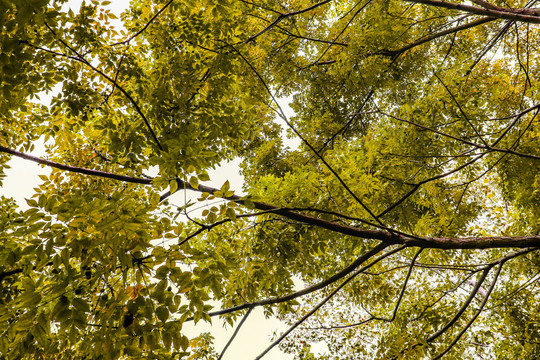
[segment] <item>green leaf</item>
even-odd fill
[[[157,206],[159,204],[160,200],[160,194],[156,192],[154,192],[151,194],[150,201],[150,205],[153,206]]]
[[[189,182],[190,186],[194,189],[198,189],[199,184],[198,182],[198,178],[196,176],[192,176],[191,178],[190,176]]]
[[[170,193],[172,194],[176,192],[178,188],[178,182],[175,180],[171,180],[170,183]]]
[[[210,179],[209,175],[206,173],[202,173],[198,175],[198,179],[202,181],[209,181]]]
[[[136,357],[140,356],[142,353],[141,349],[137,346],[133,345],[126,345],[123,350],[125,355],[129,356]]]
[[[31,307],[35,306],[41,302],[42,296],[40,293],[29,291],[31,292],[25,292],[24,296],[22,299],[22,305],[27,307]]]
[[[169,270],[168,266],[164,265],[157,269],[156,274],[155,273],[156,278],[161,279],[165,279],[167,276],[169,272]]]
[[[72,303],[78,311],[85,313],[90,312],[90,308],[87,302],[84,300],[80,298],[77,297],[72,300]]]
[[[223,184],[221,188],[221,192],[225,193],[229,190],[230,186],[229,182],[227,179],[224,184]]]
[[[226,216],[232,220],[235,221],[236,219],[236,213],[233,208],[228,207],[226,210]]]
[[[169,316],[169,312],[166,306],[158,306],[160,307],[156,308],[156,314],[159,320],[163,322],[165,322],[168,318]]]
[[[28,206],[33,207],[38,207],[38,205],[37,201],[36,201],[32,199],[25,199],[28,205]]]
[[[255,209],[255,204],[251,200],[246,198],[246,199],[243,200],[243,204],[246,208],[251,209]]]

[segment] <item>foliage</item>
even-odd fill
[[[0,353],[4,358],[135,359],[217,359],[209,333],[189,339],[182,329],[184,323],[221,319],[235,326],[258,305],[292,326],[272,344],[303,359],[415,358],[537,358],[540,333],[537,289],[540,270],[540,147],[539,102],[538,11],[523,2],[473,0],[474,6],[432,0],[320,1],[162,1],[134,0],[121,18],[125,30],[113,27],[116,16],[107,9],[108,1],[83,3],[79,11],[66,10],[65,1],[7,0],[0,2],[0,177],[13,154],[52,168],[23,208],[4,196],[0,201]],[[228,182],[216,189],[206,185],[209,170],[232,158],[241,158],[245,196],[236,195]],[[202,213],[167,199],[174,191],[198,192]],[[302,140],[298,147],[288,147],[276,116],[287,126],[288,136]],[[317,356],[310,347],[317,342],[327,343],[328,354]],[[279,105],[288,98],[296,114],[289,119]],[[48,159],[27,155],[44,142]],[[46,92],[54,96],[49,105],[39,100]]]

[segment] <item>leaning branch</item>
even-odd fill
[[[262,202],[252,201],[246,197],[234,195],[223,198],[241,205],[250,205],[256,209],[278,215],[292,220],[319,227],[345,235],[382,241],[387,246],[397,244],[413,247],[448,249],[477,249],[500,248],[519,248],[540,247],[540,234],[534,234],[523,236],[503,236],[481,237],[452,238],[438,237],[423,237],[415,236],[388,229],[364,229],[300,213],[291,209],[279,207]],[[152,178],[140,178],[67,165],[26,154],[0,145],[0,153],[6,153],[47,166],[70,172],[106,178],[131,183],[147,185],[152,184]],[[212,194],[220,191],[220,189],[202,185],[195,188],[188,183],[180,179],[175,179],[179,189],[183,189]]]
[[[433,341],[439,337],[443,334],[451,327],[456,323],[467,309],[474,299],[480,288],[484,282],[487,276],[492,268],[492,265],[485,268],[480,277],[477,281],[467,300],[463,303],[461,307],[451,320],[444,325],[443,327],[426,339],[426,342],[429,343]]]
[[[440,354],[433,359],[438,359],[449,351],[472,324],[474,321],[483,310],[502,270],[502,267],[506,262],[534,251],[538,251],[540,248],[530,248],[526,249],[522,249],[512,252],[489,263],[483,266],[482,273],[480,277],[477,281],[474,288],[467,299],[451,320],[445,324],[442,328],[427,338],[421,343],[414,344],[410,347],[403,349],[391,359],[396,360],[407,351],[431,343],[451,328],[460,318],[469,307],[482,285],[485,281],[490,271],[496,266],[498,267],[493,280],[480,306],[476,311],[472,318],[467,322],[465,326],[454,339],[449,346]]]
[[[478,5],[487,9],[496,10],[503,10],[503,9],[487,2],[483,0],[472,0],[470,1]]]
[[[147,185],[152,183],[152,178],[139,178],[117,174],[96,170],[78,167],[59,163],[34,156],[17,151],[0,145],[0,152],[10,154],[20,158],[32,161],[36,163],[71,172],[116,180],[130,183],[143,184]]]
[[[327,279],[301,290],[285,296],[262,300],[243,304],[229,308],[211,312],[207,315],[212,316],[218,316],[246,309],[250,309],[261,306],[277,304],[287,302],[314,292],[324,288],[347,276],[362,264],[389,246],[381,242],[370,250],[355,260],[351,265]],[[376,261],[380,261],[381,257],[385,258],[404,249],[404,246],[401,246],[381,255]],[[190,321],[194,318],[189,318],[185,321]]]
[[[489,296],[493,290],[497,282],[497,280],[501,272],[504,263],[500,263],[498,267],[497,271],[491,284],[487,292],[484,296],[484,298],[479,308],[474,315],[461,330],[459,333],[445,350],[432,359],[435,360],[442,358],[446,353],[448,353],[451,349],[459,340],[472,324],[480,314],[483,310],[489,298]]]

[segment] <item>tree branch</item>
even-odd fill
[[[32,161],[36,163],[71,172],[116,180],[131,183],[142,184],[146,185],[151,184],[152,180],[151,178],[139,178],[111,173],[102,171],[67,165],[23,153],[0,145],[0,152],[10,154],[20,158]]]
[[[537,16],[538,9],[504,9],[496,10],[484,8],[478,8],[473,6],[453,3],[437,0],[404,0],[409,2],[418,3],[436,7],[438,7],[465,12],[472,14],[486,16],[497,19],[503,19],[531,23],[540,24],[540,17]]]
[[[283,20],[289,17],[301,14],[302,13],[310,11],[329,2],[333,0],[325,0],[318,3],[312,5],[306,8],[296,11],[291,12],[284,14],[278,12],[279,16],[271,23],[258,33],[252,36],[243,42],[249,43],[248,42],[252,41],[261,35],[265,33],[270,30],[278,24]]]
[[[496,19],[488,17],[485,17],[478,19],[462,25],[438,32],[432,34],[419,39],[399,49],[395,50],[382,50],[380,54],[396,57],[408,50],[438,38],[444,36],[481,25],[496,20]]]
[[[480,307],[475,314],[472,319],[468,321],[464,329],[462,329],[458,335],[442,355],[443,355],[455,344],[481,312],[485,305],[495,285],[504,263],[515,258],[526,254],[530,252],[539,250],[539,248],[529,248],[515,251],[485,265],[481,277],[478,279],[474,288],[465,302],[452,319],[438,331],[427,338],[424,342],[413,344],[409,349],[413,349],[431,342],[443,334],[458,320],[468,307],[480,289],[482,284],[493,267],[498,266],[496,274],[486,294]],[[407,349],[402,349],[399,354],[396,355],[391,359],[395,360],[407,350]],[[436,359],[441,357],[439,355]]]
[[[389,318],[376,317],[371,314],[372,320],[379,320],[387,322],[393,322],[396,317],[397,313],[405,292],[417,258],[423,250],[421,247],[416,253],[411,261],[406,277],[404,281],[399,295],[391,317]]]
[[[227,314],[249,308],[253,308],[266,305],[271,305],[286,302],[311,293],[321,289],[345,277],[363,263],[389,246],[381,242],[370,250],[358,258],[349,266],[331,277],[311,286],[285,296],[246,303],[229,308],[211,312],[208,315],[212,317]],[[380,256],[385,257],[400,251],[406,247],[400,246]],[[194,318],[189,318],[185,321],[190,321]]]
[[[244,316],[236,328],[233,334],[225,346],[220,355],[218,358],[218,360],[222,359],[226,351],[238,333],[244,323],[247,319],[251,312],[253,308],[249,308]]]
[[[293,325],[288,329],[276,340],[256,358],[257,360],[262,358],[266,354],[274,347],[280,343],[284,339],[297,327],[310,317],[317,311],[342,289],[346,285],[357,276],[368,269],[373,266],[380,261],[397,252],[403,249],[403,247],[399,247],[391,251],[380,256],[369,264],[356,271],[352,274],[338,286],[327,296],[312,309]]]
[[[462,238],[423,237],[406,234],[395,230],[364,229],[319,218],[301,213],[288,209],[257,201],[252,201],[248,198],[235,195],[223,198],[245,206],[246,204],[260,210],[273,213],[290,219],[346,235],[367,239],[380,240],[387,245],[400,244],[409,247],[437,248],[442,249],[477,249],[500,248],[519,248],[540,247],[540,234],[534,234],[519,236],[466,237]],[[152,184],[153,178],[139,178],[62,164],[23,153],[0,145],[0,151],[41,164],[72,172],[111,179],[126,182],[147,185]],[[220,189],[200,184],[196,189],[188,183],[180,179],[176,179],[179,188],[200,192],[214,193],[220,191]]]
[[[146,23],[144,27],[127,39],[116,43],[111,44],[110,46],[115,46],[129,43],[133,39],[138,36],[145,31],[156,18],[175,0],[169,0],[150,20]]]
[[[477,281],[467,300],[463,303],[461,307],[451,320],[446,323],[443,327],[426,339],[426,342],[431,342],[443,334],[458,320],[468,307],[475,297],[481,286],[492,268],[492,265],[485,268],[480,277]]]
[[[445,350],[432,359],[434,360],[439,359],[443,357],[459,340],[476,319],[482,311],[486,304],[489,298],[489,296],[494,288],[501,271],[504,263],[500,263],[491,285],[488,290],[484,297],[484,299],[475,314],[467,323],[460,332]]]
[[[471,0],[471,2],[472,2],[487,9],[495,10],[500,11],[504,11],[504,9],[491,4],[483,0]]]

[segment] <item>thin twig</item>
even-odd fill
[[[244,323],[247,319],[253,309],[254,308],[249,308],[244,316],[236,328],[233,334],[225,346],[220,355],[218,358],[218,360],[222,359],[226,351],[231,344],[241,328]]]
[[[175,0],[169,0],[150,20],[146,23],[144,27],[127,39],[126,40],[111,44],[110,46],[115,46],[129,43],[133,39],[138,36],[145,31],[156,18]]]
[[[100,75],[112,84],[116,86],[126,97],[134,107],[136,112],[140,115],[144,122],[152,137],[161,151],[163,148],[159,141],[148,120],[142,111],[138,104],[130,94],[121,86],[113,79],[102,71],[98,69],[87,60],[73,48],[65,41],[58,37],[57,38],[62,44],[76,55],[76,57],[71,57],[64,55],[65,56],[72,59],[76,59],[87,66],[95,72]],[[56,36],[56,32],[46,23],[45,24],[51,33]]]
[[[453,94],[447,86],[435,71],[433,73],[437,80],[441,83],[448,93],[456,105],[466,121],[473,130],[477,137],[481,140],[484,145],[485,146],[489,146],[471,122],[459,103]]]
[[[271,23],[262,30],[256,34],[252,36],[243,42],[247,43],[256,39],[256,38],[270,30],[278,24],[283,20],[289,17],[301,14],[302,13],[310,11],[333,0],[325,0],[320,2],[319,2],[301,10],[291,12],[284,14],[279,12],[279,16]],[[276,12],[278,11],[273,11]]]

